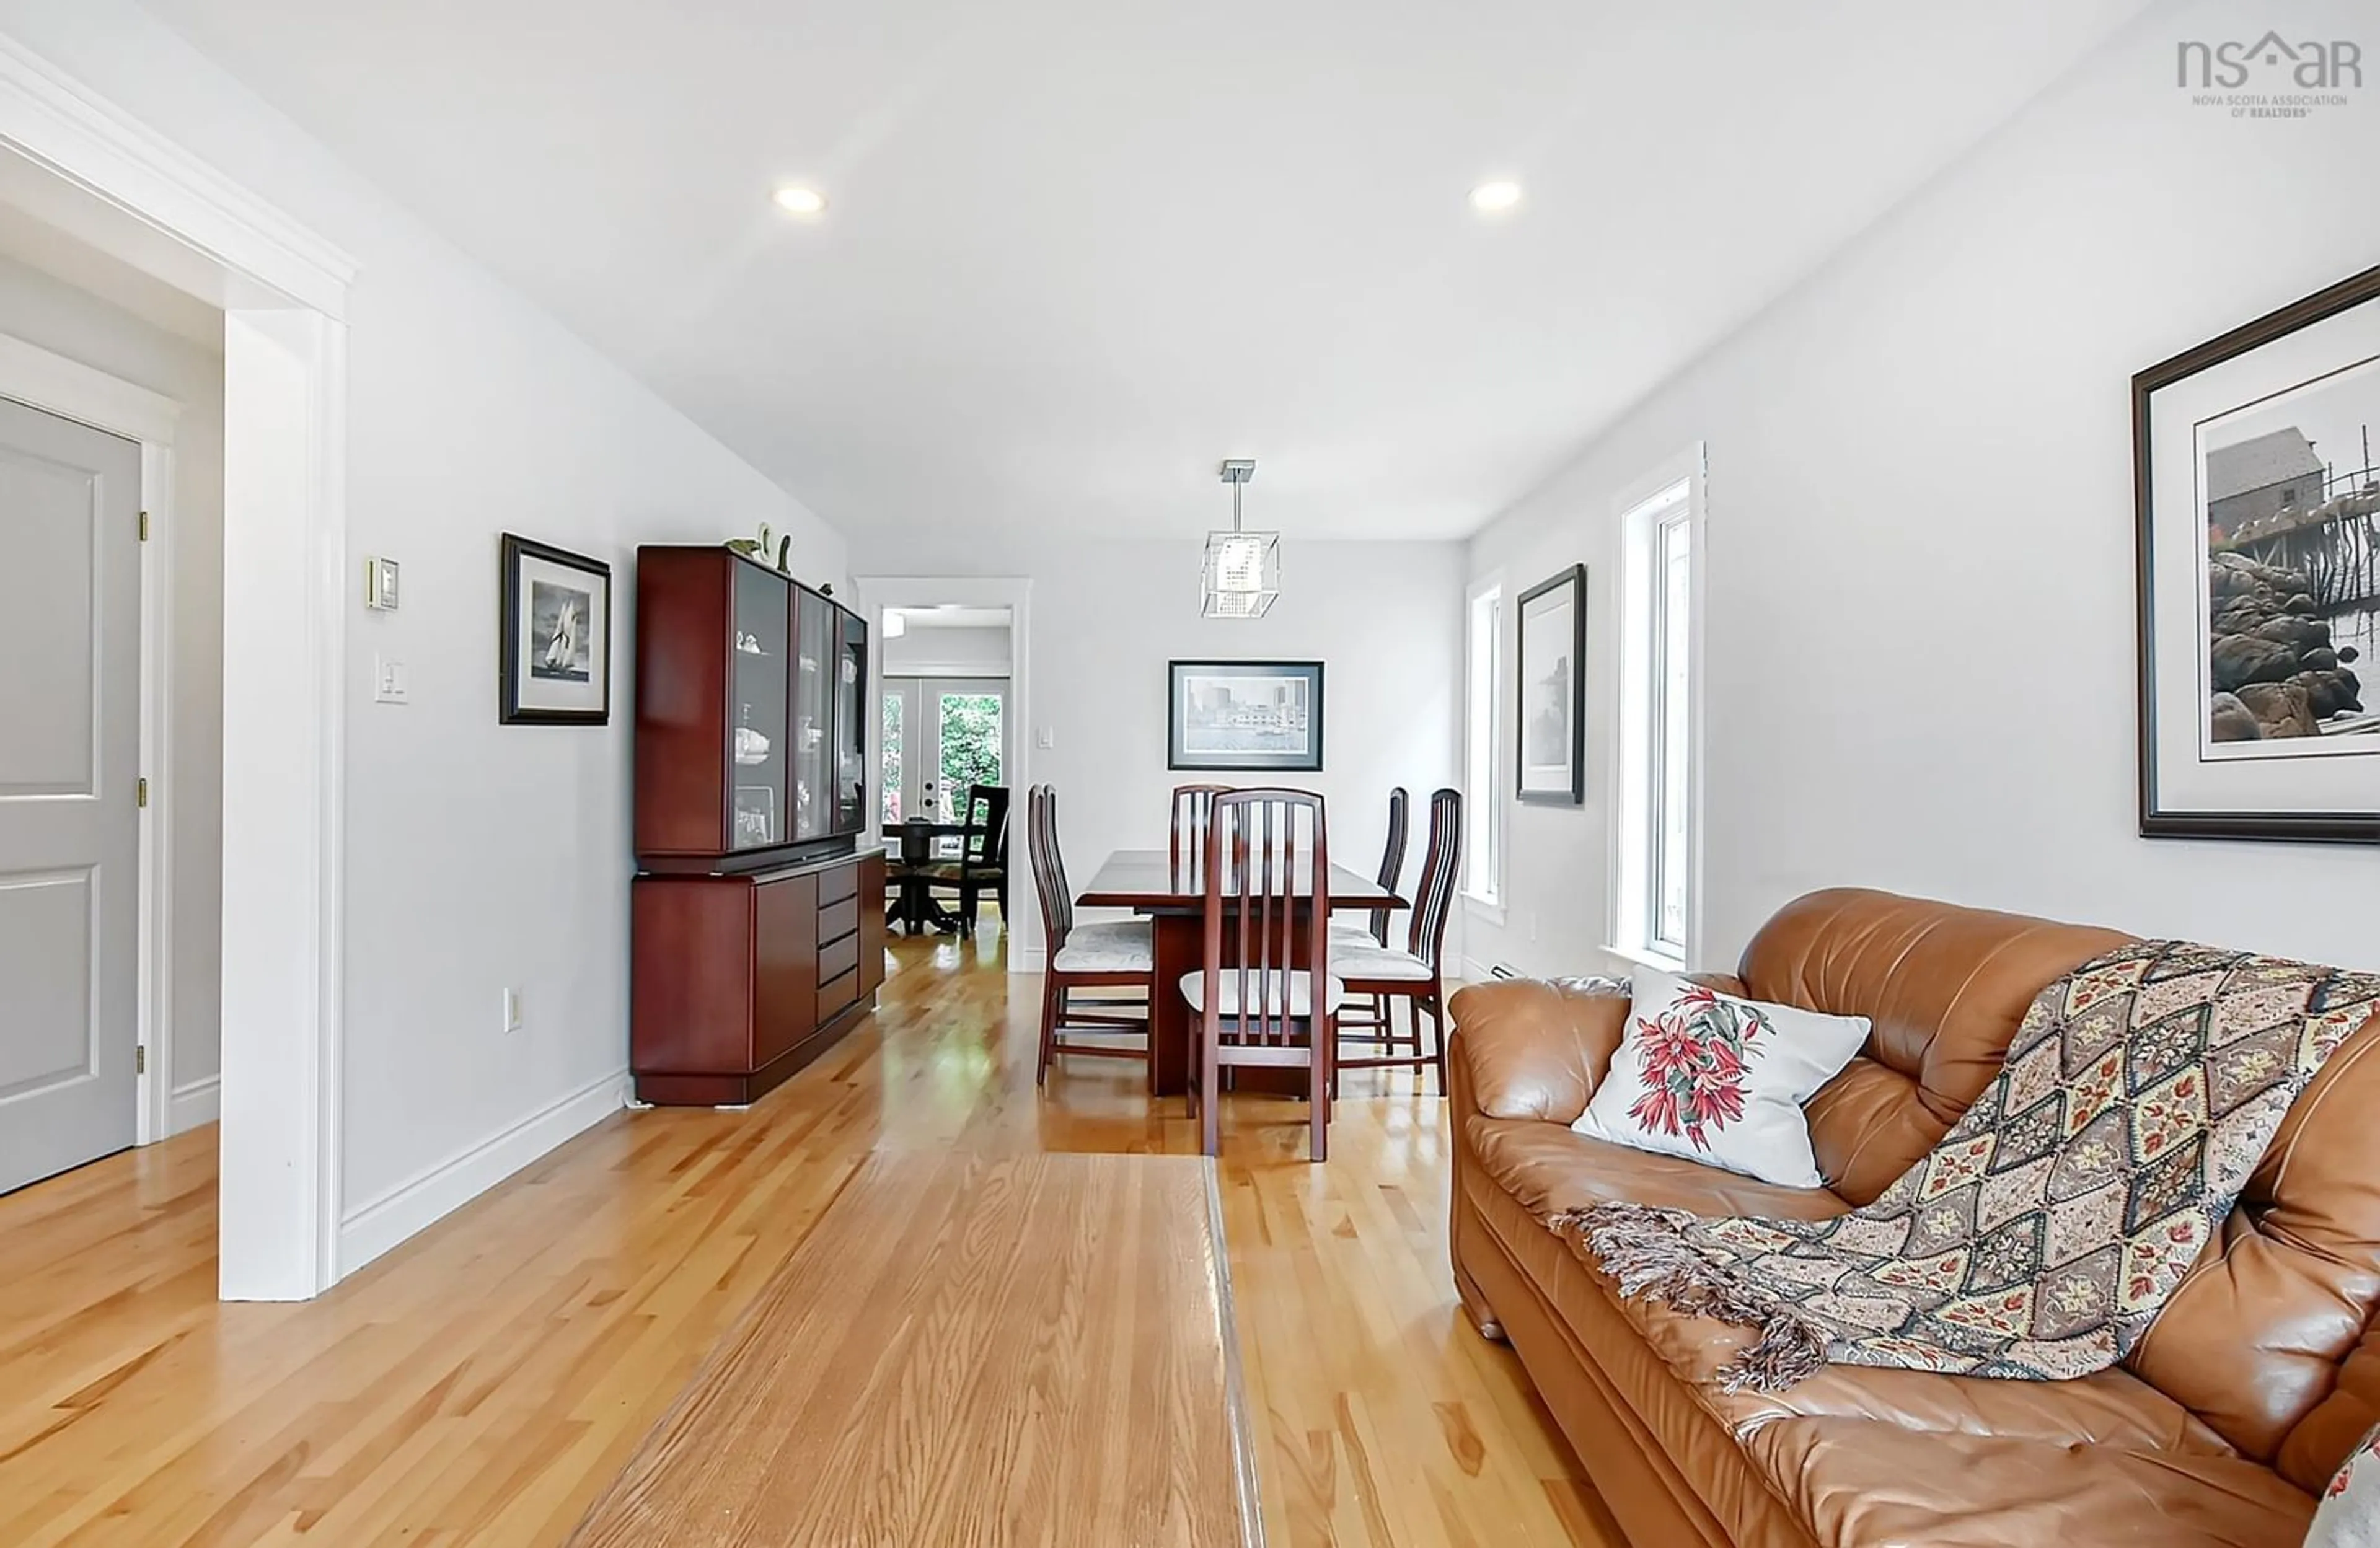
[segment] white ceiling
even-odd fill
[[[1162,6],[1114,0],[145,0],[220,62],[840,526],[1195,535],[1229,513],[1216,462],[1257,456],[1249,520],[1302,536],[1462,536],[1542,479],[1586,438],[2003,119],[2138,9],[2142,0],[1849,0],[1626,5],[1592,0],[1223,0]],[[1524,181],[1526,206],[1495,224],[1469,212],[1465,190],[1492,174]],[[807,224],[775,212],[769,191],[790,179],[822,187],[832,208]]]

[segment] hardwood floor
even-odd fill
[[[866,1155],[881,1149],[1196,1152],[1196,1134],[1177,1098],[1152,1109],[1136,1064],[1077,1058],[1034,1087],[1036,981],[1011,990],[990,932],[974,942],[898,940],[880,1012],[824,1058],[745,1114],[678,1109],[619,1114],[307,1306],[222,1305],[214,1300],[213,1132],[203,1130],[0,1199],[0,1542],[14,1548],[104,1544],[525,1545],[560,1544]],[[1258,1096],[1227,1102],[1220,1186],[1269,1538],[1274,1543],[1621,1546],[1624,1541],[1577,1470],[1509,1350],[1482,1341],[1461,1319],[1447,1274],[1444,1105],[1399,1070],[1348,1076],[1335,1115],[1330,1164],[1305,1163],[1304,1106]]]

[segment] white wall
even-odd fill
[[[844,576],[842,539],[798,503],[528,302],[399,209],[233,79],[126,0],[0,0],[3,30],[343,248],[361,264],[351,296],[347,548],[359,577],[348,626],[344,1212],[351,1223],[343,1266],[392,1244],[616,1103],[626,1045],[631,559],[636,543],[748,533],[760,520],[794,536],[795,571],[813,582]],[[594,555],[614,565],[613,719],[608,729],[501,728],[495,720],[498,533],[507,529]],[[360,559],[390,555],[404,562],[404,611],[373,616],[361,609]],[[374,653],[395,655],[409,667],[412,703],[399,708],[369,702]],[[525,1028],[501,1033],[501,989],[523,990]],[[231,575],[226,606],[239,606],[239,576]]]
[[[215,348],[166,331],[88,291],[8,257],[0,256],[0,331],[177,402],[171,550],[175,569],[169,580],[172,638],[166,659],[174,733],[174,760],[161,774],[173,804],[173,1037],[167,1078],[173,1089],[192,1089],[201,1100],[181,1104],[176,1120],[204,1116],[204,1090],[220,1070],[220,1039],[223,381],[219,316]]]
[[[1230,622],[1199,618],[1199,539],[984,545],[927,534],[855,533],[852,566],[856,574],[1029,575],[1034,581],[1026,653],[1030,724],[1023,726],[1030,780],[1058,787],[1061,837],[1072,884],[1078,891],[1112,850],[1165,847],[1172,787],[1184,781],[1263,782],[1264,776],[1177,772],[1167,769],[1167,663],[1173,659],[1295,659],[1325,661],[1325,769],[1278,778],[1327,797],[1332,858],[1366,875],[1377,868],[1385,838],[1387,791],[1402,783],[1416,798],[1407,884],[1418,871],[1428,792],[1455,782],[1463,548],[1449,542],[1284,542],[1284,592],[1264,620]],[[1039,949],[1038,913],[1025,919],[1024,961]],[[1055,743],[1044,750],[1035,739],[1046,729]]]
[[[1010,630],[1005,627],[921,627],[912,624],[901,637],[883,639],[881,647],[882,672],[888,676],[999,677],[1009,675],[1012,665]]]
[[[2134,611],[2129,379],[2134,371],[2380,260],[2380,205],[2360,196],[2380,141],[2380,78],[2348,105],[2294,123],[2233,119],[2174,87],[2176,42],[2274,28],[2301,38],[2372,38],[2368,7],[2284,6],[2253,13],[2201,6],[2154,12],[1786,297],[1596,439],[1576,463],[1474,539],[1469,567],[1524,586],[1576,559],[1591,564],[1591,804],[1512,810],[1508,926],[1474,925],[1472,954],[1538,970],[1599,965],[1607,901],[1605,813],[1613,685],[1616,492],[1699,437],[1708,443],[1705,926],[1696,966],[1729,965],[1763,918],[1805,889],[1851,882],[2364,966],[2380,965],[2371,850],[2141,840],[2135,814]],[[1736,239],[1717,210],[1710,230],[1667,238]]]

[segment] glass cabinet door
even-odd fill
[[[840,646],[837,655],[834,726],[835,757],[835,813],[832,831],[839,835],[862,833],[865,829],[866,737],[868,717],[863,708],[868,684],[867,627],[856,614],[837,608]]]
[[[792,590],[784,581],[749,563],[732,564],[733,637],[728,756],[731,776],[730,849],[742,851],[785,842],[788,837],[787,772],[791,750],[787,730],[787,659]]]
[[[794,807],[793,839],[805,841],[826,836],[832,829],[833,799],[830,782],[830,719],[833,709],[829,673],[833,670],[839,644],[834,604],[805,590],[796,592],[796,650],[792,692]]]

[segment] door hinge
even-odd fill
[[[143,777],[137,780],[137,805],[145,809],[149,803],[149,781]]]
[[[145,510],[139,513],[139,541],[147,542],[150,538],[150,515]]]
[[[136,1046],[136,1074],[146,1074],[146,1046]]]

